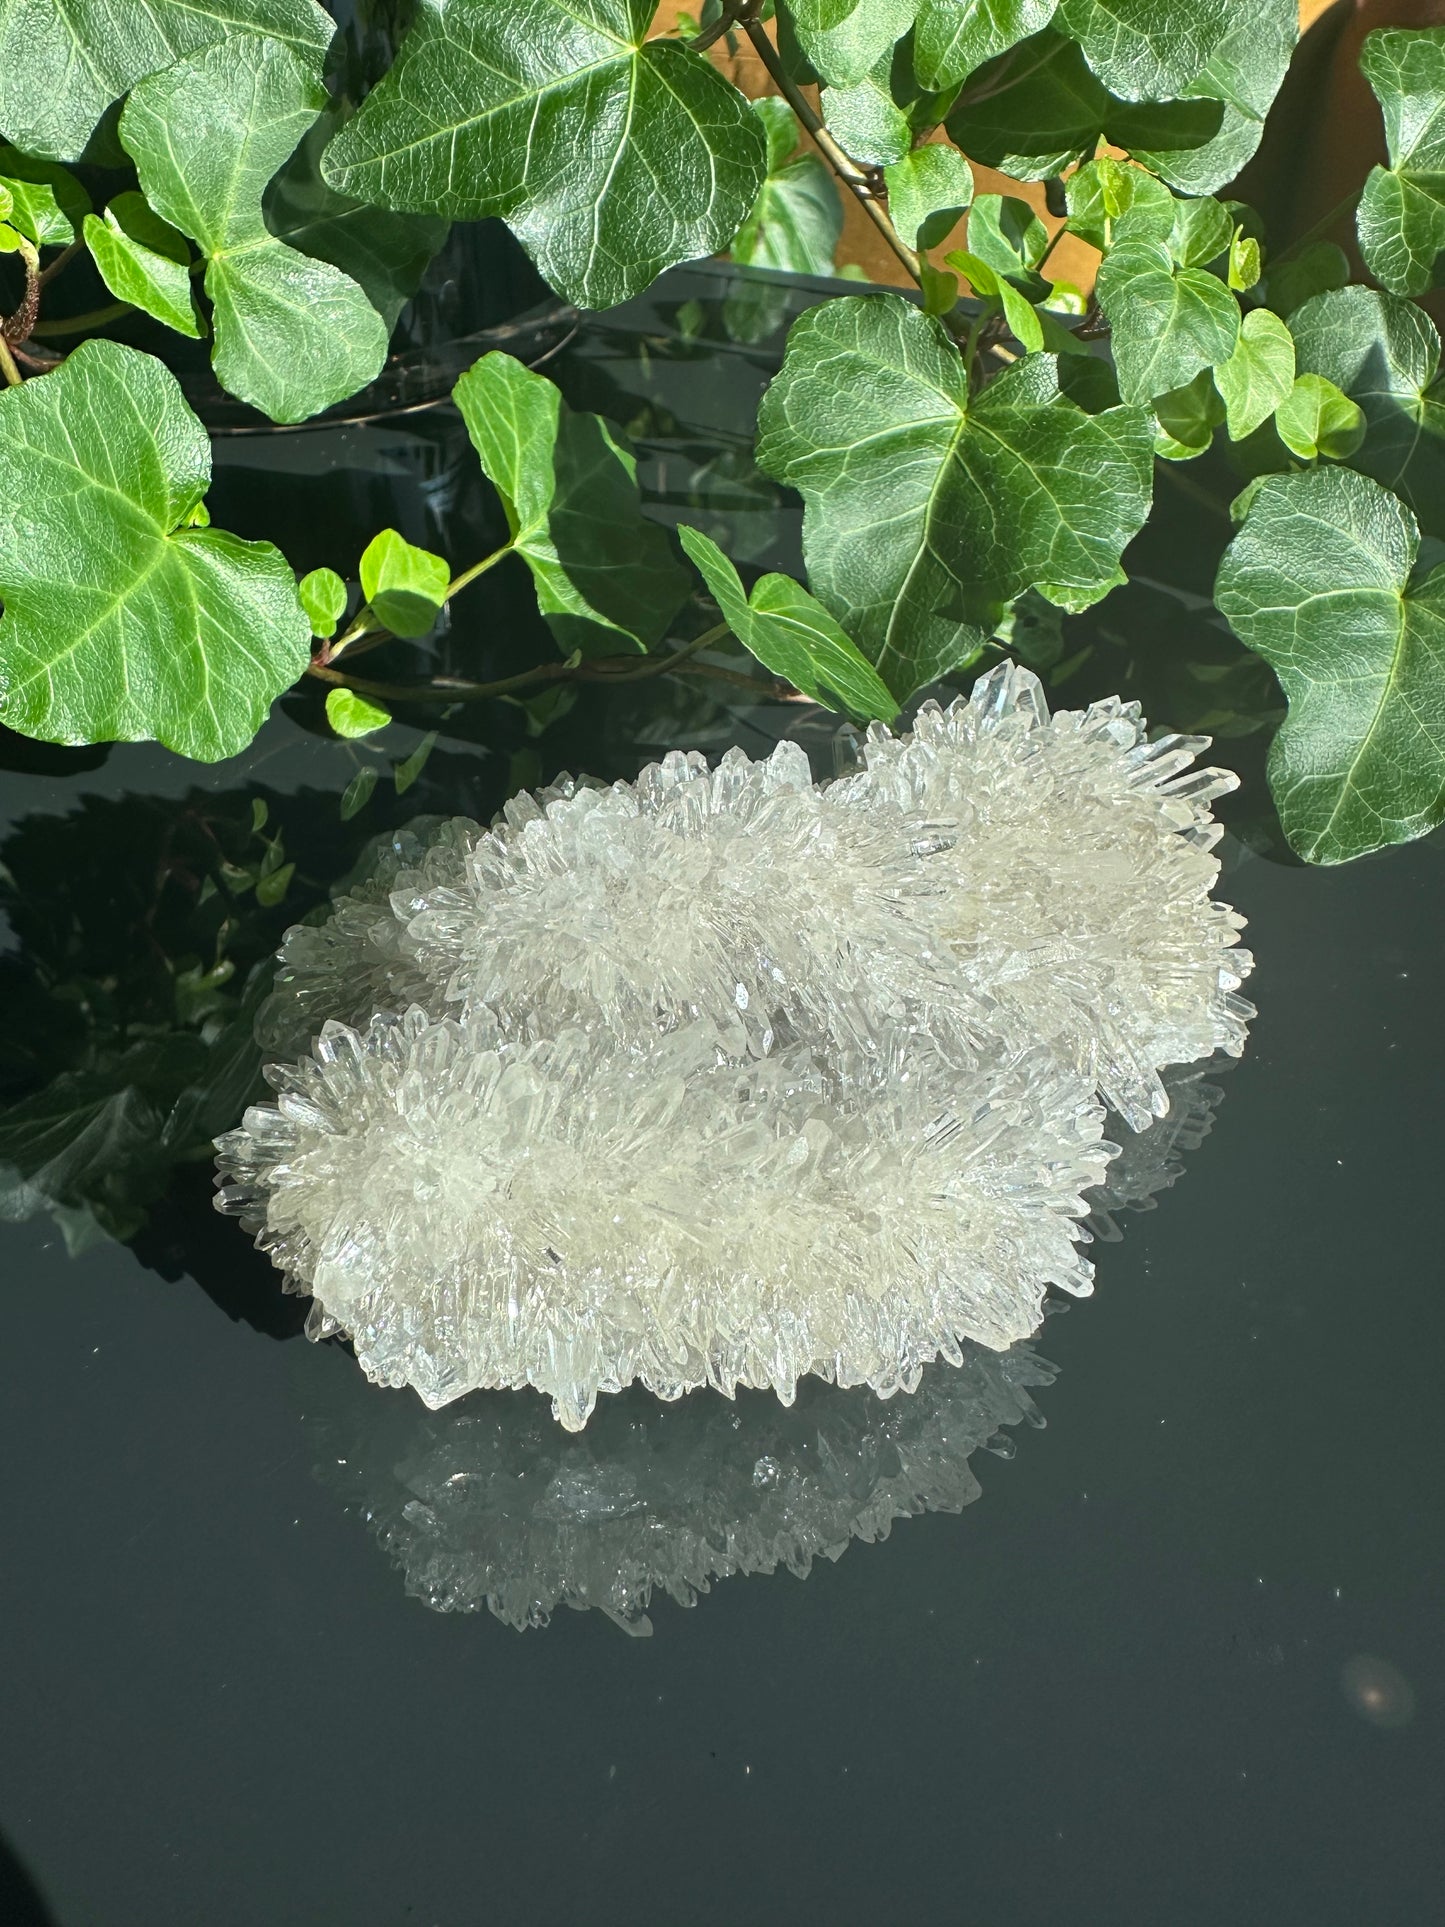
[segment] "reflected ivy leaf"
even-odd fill
[[[966,158],[949,144],[931,142],[914,149],[884,170],[890,217],[907,243],[922,250],[941,244],[971,204],[974,185],[972,171]]]
[[[532,572],[540,608],[563,653],[613,654],[626,649],[644,650],[659,641],[688,592],[687,578],[674,559],[665,531],[643,516],[634,459],[599,416],[572,412],[553,383],[505,354],[484,355],[459,381],[453,393],[484,471],[502,498],[516,549]]]
[[[158,214],[196,241],[206,260],[205,288],[214,308],[214,370],[226,389],[279,422],[297,422],[358,391],[377,375],[387,354],[388,330],[356,283],[328,263],[311,259],[277,241],[265,225],[261,204],[266,185],[328,101],[309,61],[277,41],[243,36],[203,50],[140,83],[132,92],[120,122],[121,140],[135,160],[144,194]]]
[[[1235,442],[1255,432],[1292,393],[1296,369],[1296,346],[1289,327],[1269,309],[1258,308],[1244,316],[1234,354],[1214,367],[1213,379],[1226,408],[1229,438]]]
[[[915,62],[922,82],[940,92],[959,85],[980,66],[1048,26],[1055,12],[1058,0],[921,0],[915,30]]]
[[[192,294],[189,247],[180,232],[154,214],[142,195],[127,191],[115,197],[105,211],[103,219],[92,214],[84,218],[84,238],[101,279],[117,300],[128,302],[179,332],[197,339],[202,332]]]
[[[585,307],[609,307],[645,290],[664,268],[726,248],[748,214],[766,173],[765,136],[745,100],[708,61],[670,38],[647,40],[654,0],[590,0],[585,12],[552,0],[424,0],[394,66],[332,142],[324,162],[324,176],[339,192],[374,205],[456,219],[502,215],[559,293]]]
[[[237,753],[253,738],[273,699],[306,669],[309,632],[290,569],[276,548],[186,523],[210,484],[210,443],[171,374],[155,359],[114,343],[88,340],[51,374],[0,395],[0,642],[4,722],[23,733],[62,743],[155,738],[181,754],[208,762]]]
[[[1267,114],[1286,75],[1299,30],[1298,0],[1252,0],[1248,7],[1231,3],[1228,8],[1229,28],[1196,78],[1179,89],[1182,98],[1223,103],[1218,124],[1205,141],[1185,145],[1167,138],[1156,146],[1145,130],[1135,130],[1136,137],[1127,143],[1137,159],[1157,171],[1180,192],[1193,195],[1213,193],[1236,176],[1259,147]]]
[[[760,466],[804,496],[804,552],[813,589],[900,699],[976,653],[1013,597],[1034,585],[1065,606],[1085,607],[1119,580],[1119,555],[1147,515],[1152,470],[1150,425],[1142,410],[1121,408],[1090,416],[1060,395],[1054,359],[1035,355],[970,399],[961,358],[942,325],[896,295],[845,297],[810,310],[793,326],[782,368],[763,399],[758,454]]]
[[[1382,28],[1365,37],[1359,65],[1381,105],[1391,166],[1374,168],[1367,179],[1357,214],[1357,234],[1366,265],[1387,290],[1400,295],[1419,295],[1437,283],[1437,260],[1445,249],[1445,28],[1424,29]]]
[[[1291,314],[1300,368],[1327,378],[1363,409],[1366,437],[1349,459],[1352,465],[1403,495],[1429,532],[1445,534],[1445,386],[1440,377],[1441,342],[1433,321],[1417,304],[1361,285],[1319,294]]]
[[[920,0],[786,0],[787,9],[799,46],[816,75],[832,86],[847,87],[860,81],[911,27]]]
[[[756,659],[826,708],[842,708],[863,719],[893,721],[900,707],[871,665],[819,601],[790,577],[778,573],[763,575],[748,595],[729,557],[701,531],[684,525],[678,531],[681,544],[703,577],[731,631]]]
[[[1114,360],[1124,401],[1144,402],[1186,384],[1201,370],[1228,360],[1234,351],[1241,321],[1237,299],[1219,278],[1200,269],[1177,267],[1163,242],[1127,240],[1116,245],[1103,260],[1096,283],[1096,294],[1110,325]]]
[[[89,194],[70,171],[54,162],[22,154],[9,144],[0,144],[0,183],[7,191],[10,204],[5,216],[36,248],[69,244],[91,207]]]
[[[1407,507],[1373,480],[1342,467],[1265,478],[1221,566],[1215,598],[1238,636],[1276,669],[1290,710],[1270,750],[1270,785],[1290,844],[1309,862],[1335,863],[1427,833],[1445,817],[1445,564],[1412,581],[1419,548],[1419,528]]]
[[[1201,72],[1227,34],[1230,16],[1230,0],[1060,0],[1057,24],[1079,41],[1091,69],[1116,97],[1130,101],[1157,101],[1179,95]]]

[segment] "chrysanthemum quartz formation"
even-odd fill
[[[1242,1046],[1250,1006],[1236,994],[1250,959],[1235,947],[1240,919],[1208,895],[1218,872],[1208,803],[1235,779],[1189,768],[1204,739],[1146,740],[1137,707],[1111,702],[1050,718],[1031,674],[1006,664],[946,713],[927,705],[907,738],[873,727],[857,773],[820,788],[793,744],[758,764],[733,750],[716,769],[676,752],[628,786],[573,785],[514,800],[491,830],[457,820],[397,839],[367,883],[287,939],[262,1038],[300,1059],[267,1072],[279,1095],[221,1142],[219,1208],[239,1214],[296,1289],[313,1294],[312,1331],[346,1330],[369,1376],[414,1387],[434,1407],[479,1386],[538,1386],[569,1428],[584,1425],[598,1394],[638,1380],[665,1398],[695,1386],[770,1386],[786,1400],[806,1373],[885,1391],[913,1387],[925,1362],[970,1340],[1000,1349],[1036,1328],[1046,1287],[1090,1290],[1078,1223],[1108,1160],[1101,1096],[1137,1129],[1168,1108],[1160,1068]]]

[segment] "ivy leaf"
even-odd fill
[[[1097,295],[1109,324],[1121,395],[1126,402],[1142,402],[1186,384],[1200,370],[1230,359],[1240,331],[1238,300],[1217,277],[1197,268],[1176,268],[1163,242],[1128,240],[1115,246],[1102,262],[1096,284]]]
[[[238,35],[265,35],[290,45],[316,72],[335,31],[334,22],[311,0],[131,0],[0,0],[0,131],[25,152],[60,160],[79,158],[104,111],[143,78],[207,46]]]
[[[330,145],[322,171],[333,188],[365,203],[456,219],[502,215],[560,294],[583,307],[607,307],[639,294],[669,266],[726,248],[752,207],[767,170],[765,135],[744,99],[707,60],[670,39],[646,40],[655,0],[590,0],[584,9],[551,0],[422,0],[395,65]]]
[[[0,396],[0,711],[3,721],[23,734],[68,743],[154,738],[185,756],[210,762],[239,752],[253,738],[274,698],[306,670],[309,632],[291,572],[279,550],[213,529],[184,526],[210,484],[209,437],[186,405],[177,381],[159,361],[118,344],[92,339],[75,350],[57,370]]]
[[[1172,151],[1204,146],[1219,130],[1225,109],[1219,100],[1197,99],[1136,106],[1115,99],[1088,68],[1079,44],[1049,28],[979,70],[977,89],[968,89],[946,119],[952,138],[974,161],[997,168],[1019,180],[1045,179],[1091,157],[1101,137],[1130,150],[1146,146]]]
[[[913,132],[908,116],[894,99],[891,84],[892,62],[887,57],[879,66],[853,85],[824,87],[821,98],[826,126],[849,156],[866,166],[887,166],[902,160],[911,148]]]
[[[398,213],[366,204],[329,186],[321,172],[323,151],[347,117],[342,105],[334,103],[307,131],[291,159],[269,183],[264,200],[265,223],[276,238],[302,254],[331,264],[359,285],[390,331],[394,329],[403,307],[421,285],[428,266],[447,239],[451,223],[438,217]]]
[[[359,573],[362,595],[385,627],[395,635],[414,639],[431,631],[444,604],[451,574],[446,560],[409,542],[394,529],[386,529],[373,538],[360,558]]]
[[[1418,30],[1382,28],[1365,37],[1359,65],[1381,105],[1391,167],[1375,167],[1367,179],[1357,214],[1357,234],[1367,268],[1389,292],[1418,296],[1436,284],[1437,259],[1445,249],[1445,28]]]
[[[893,721],[900,707],[874,669],[819,601],[789,576],[778,574],[763,575],[748,596],[729,557],[703,532],[684,525],[677,530],[683,548],[699,570],[730,629],[756,659],[825,707],[845,709],[859,718]]]
[[[1318,295],[1293,312],[1291,320],[1301,370],[1326,377],[1361,407],[1366,423],[1365,440],[1349,459],[1352,465],[1404,496],[1428,530],[1445,533],[1445,386],[1440,379],[1441,340],[1432,320],[1417,304],[1360,285]]]
[[[99,275],[115,298],[132,304],[180,333],[198,339],[202,331],[193,300],[189,249],[183,235],[153,212],[142,195],[129,190],[115,197],[100,218],[90,214],[84,219],[84,237]]]
[[[0,145],[0,183],[8,192],[10,206],[5,216],[36,248],[68,245],[91,206],[89,196],[73,174],[53,162],[21,154],[8,145]]]
[[[1197,77],[1179,90],[1184,100],[1219,101],[1223,106],[1217,126],[1205,141],[1181,143],[1170,137],[1156,143],[1146,129],[1134,129],[1134,138],[1124,143],[1136,157],[1184,194],[1210,194],[1235,178],[1258,148],[1268,113],[1286,74],[1299,32],[1298,0],[1252,0],[1248,7],[1229,2],[1230,27]]]
[[[328,724],[336,735],[347,740],[359,739],[380,730],[393,720],[386,707],[371,702],[349,688],[333,687],[327,694],[325,707]]]
[[[1234,354],[1214,367],[1213,380],[1226,408],[1227,430],[1230,440],[1239,441],[1261,427],[1293,390],[1296,367],[1296,346],[1289,327],[1268,309],[1258,308],[1244,316]]]
[[[1060,0],[1057,23],[1080,43],[1090,68],[1113,94],[1126,101],[1159,101],[1178,95],[1197,78],[1228,32],[1231,0]]]
[[[741,264],[796,274],[831,275],[844,215],[832,172],[815,153],[796,154],[799,138],[798,121],[785,101],[770,97],[751,104],[763,124],[768,144],[768,173],[752,211],[731,245],[731,256]],[[724,324],[731,339],[743,342],[762,341],[782,324],[789,300],[783,288],[742,281],[729,292],[724,304]]]
[[[1319,293],[1344,287],[1351,280],[1348,259],[1339,247],[1330,242],[1316,242],[1303,249],[1299,254],[1270,263],[1265,288],[1268,305],[1282,316],[1291,317],[1295,309]]]
[[[970,399],[962,359],[941,325],[898,295],[837,298],[807,312],[793,326],[782,368],[763,399],[757,460],[766,472],[798,489],[805,501],[804,548],[813,589],[900,699],[977,651],[1009,601],[1035,584],[1067,606],[1086,606],[1119,580],[1119,554],[1147,515],[1152,470],[1150,425],[1141,409],[1115,409],[1091,417],[1060,395],[1053,359],[1034,356]]]
[[[799,46],[816,74],[831,86],[846,87],[860,82],[912,25],[919,0],[785,0]]]
[[[1177,199],[1173,204],[1174,220],[1169,240],[1170,252],[1181,267],[1203,267],[1228,251],[1234,232],[1234,222],[1228,210],[1218,201],[1210,197]]]
[[[325,641],[334,635],[347,606],[348,596],[345,582],[335,571],[328,568],[319,568],[302,577],[298,585],[299,600],[308,620],[313,637]]]
[[[897,162],[884,169],[890,216],[904,240],[921,251],[941,244],[972,202],[974,185],[972,171],[966,158],[949,144],[931,142],[911,151]]]
[[[1048,231],[1029,204],[1018,197],[987,194],[977,197],[969,216],[968,251],[994,269],[999,276],[1016,279],[1022,284],[1031,281],[1036,289],[1041,287],[1034,272],[1048,247]]]
[[[138,83],[120,119],[120,138],[135,160],[142,187],[155,212],[195,240],[206,259],[205,287],[213,308],[215,370],[224,387],[279,422],[297,422],[356,392],[378,374],[389,346],[386,327],[356,283],[330,265],[297,253],[270,235],[261,212],[264,189],[328,99],[304,58],[275,40],[241,37],[206,49]]]
[[[1159,428],[1154,444],[1156,454],[1167,460],[1194,459],[1211,445],[1215,429],[1225,416],[1224,404],[1216,390],[1209,370],[1205,369],[1188,384],[1157,399],[1154,404],[1154,415]]]
[[[1109,156],[1101,156],[1080,166],[1064,183],[1069,230],[1103,252],[1116,240],[1133,239],[1169,240],[1175,228],[1176,200],[1162,183],[1142,169]]]
[[[1363,411],[1333,384],[1321,376],[1309,373],[1297,376],[1290,394],[1275,410],[1275,426],[1282,443],[1304,461],[1321,456],[1342,461],[1355,452],[1364,437]]]
[[[1342,467],[1267,477],[1258,487],[1243,526],[1224,555],[1215,599],[1241,640],[1273,666],[1288,699],[1289,713],[1272,747],[1268,773],[1283,827],[1293,848],[1309,862],[1335,863],[1424,834],[1445,818],[1445,565],[1412,582],[1420,537],[1409,508],[1373,480]]]
[[[921,0],[915,31],[915,62],[921,81],[940,92],[956,87],[979,67],[1050,25],[1058,0]]]
[[[627,649],[644,650],[660,640],[688,592],[687,577],[675,561],[665,531],[643,516],[634,459],[599,416],[572,412],[552,383],[503,353],[484,355],[460,380],[453,392],[484,472],[502,497],[515,547],[533,574],[539,605],[563,653],[614,654]]]

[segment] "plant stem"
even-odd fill
[[[21,385],[23,378],[8,345],[0,333],[0,375],[8,386],[17,387]]]
[[[738,23],[737,19],[745,0],[726,0],[720,18],[710,27],[704,29],[695,37],[684,43],[690,51],[697,53],[705,52],[719,40],[731,32]]]
[[[869,175],[854,162],[827,129],[823,121],[785,71],[774,46],[760,22],[745,12],[738,20],[768,73],[840,180],[850,190],[912,279],[921,286],[919,255],[902,240],[877,194]]]
[[[727,626],[721,623],[681,648],[637,665],[633,657],[605,658],[591,663],[551,662],[487,684],[439,678],[428,684],[401,685],[350,676],[321,662],[314,662],[307,673],[324,682],[389,702],[445,702],[476,701],[508,695],[527,687],[569,680],[612,683],[641,681],[670,672],[728,633]],[[607,667],[611,662],[621,665],[615,669]]]
[[[133,303],[113,302],[105,306],[72,317],[37,323],[29,332],[35,338],[64,337],[106,325],[135,311]]]
[[[390,638],[391,633],[377,618],[369,603],[360,610],[349,629],[325,653],[323,662],[333,662],[343,651],[350,650],[364,638],[369,638],[365,646],[370,649]],[[511,552],[514,544],[510,541],[461,573],[450,581],[442,598],[443,605]]]
[[[84,242],[78,239],[66,245],[58,255],[40,272],[39,279],[42,286],[47,285],[62,273],[75,257],[84,251]]]
[[[9,343],[23,342],[30,337],[38,313],[40,292],[40,272],[38,251],[29,241],[21,237],[19,241],[19,251],[25,266],[26,278],[25,290],[18,308],[0,324],[0,335]]]

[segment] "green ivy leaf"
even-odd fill
[[[1349,263],[1342,250],[1331,242],[1316,242],[1305,248],[1296,256],[1289,256],[1270,263],[1265,289],[1268,305],[1282,316],[1290,317],[1296,308],[1319,293],[1344,287],[1350,280]]]
[[[516,548],[532,571],[540,608],[563,653],[614,654],[627,649],[644,650],[660,640],[688,592],[688,579],[674,559],[665,531],[643,516],[634,459],[599,416],[572,412],[553,384],[502,353],[484,355],[459,381],[453,393],[484,471],[502,498]]]
[[[798,154],[799,128],[791,108],[782,99],[770,98],[753,103],[753,112],[762,120],[768,144],[768,172],[753,207],[730,247],[732,258],[740,263],[799,274],[826,275],[833,273],[834,254],[842,227],[842,209],[833,175],[816,153]]]
[[[359,575],[363,597],[386,628],[402,638],[415,638],[429,633],[444,605],[451,571],[445,559],[412,544],[390,527],[373,538],[360,558]]]
[[[1144,402],[1185,384],[1201,369],[1217,365],[1233,355],[1239,332],[1238,300],[1218,278],[1200,269],[1177,268],[1163,242],[1128,240],[1117,245],[1103,260],[1096,283],[1096,295],[1110,324],[1113,353],[1122,396],[1126,402]]]
[[[1326,377],[1363,409],[1366,435],[1350,463],[1403,496],[1429,531],[1445,534],[1445,386],[1440,377],[1441,339],[1432,320],[1418,305],[1399,297],[1358,285],[1317,295],[1290,316],[1301,370]]]
[[[211,44],[243,34],[265,35],[288,44],[317,72],[335,30],[333,22],[313,0],[143,0],[0,0],[0,132],[28,153],[62,160],[79,158],[104,111],[145,76]]]
[[[1047,229],[1028,203],[1017,197],[989,194],[978,196],[970,212],[967,237],[969,253],[993,268],[999,276],[1042,290],[1034,271],[1046,252],[1049,238]]]
[[[1144,170],[1106,155],[1083,164],[1064,183],[1069,230],[1103,252],[1117,239],[1169,240],[1174,230],[1176,201],[1167,188]]]
[[[132,92],[120,122],[121,140],[134,159],[145,195],[158,214],[195,240],[206,259],[205,288],[213,307],[215,371],[225,388],[279,422],[297,422],[356,392],[375,377],[386,358],[388,330],[356,283],[325,262],[309,259],[276,240],[265,226],[261,202],[266,185],[326,103],[325,91],[302,56],[276,41],[243,36],[204,50],[142,81]]]
[[[804,545],[811,586],[900,699],[978,651],[1007,603],[1031,585],[1076,608],[1096,599],[1120,579],[1118,557],[1147,514],[1152,470],[1150,426],[1142,410],[1116,409],[1091,417],[1060,395],[1053,359],[1034,356],[970,399],[961,357],[942,326],[897,295],[843,297],[808,311],[793,326],[782,368],[763,399],[757,460],[766,472],[800,490],[805,504]]]
[[[1156,145],[1146,129],[1135,128],[1135,137],[1125,143],[1138,160],[1157,171],[1180,192],[1194,195],[1212,193],[1234,178],[1258,149],[1267,115],[1283,81],[1298,37],[1298,0],[1250,0],[1248,7],[1229,0],[1230,26],[1200,74],[1180,90],[1183,100],[1219,101],[1223,105],[1217,127],[1204,142],[1182,143],[1168,137]]]
[[[1297,375],[1290,394],[1277,408],[1274,417],[1275,427],[1284,445],[1303,460],[1312,460],[1319,456],[1342,461],[1355,452],[1363,440],[1365,424],[1362,410],[1331,382],[1316,374]]]
[[[1080,43],[1090,68],[1114,95],[1128,101],[1158,101],[1175,96],[1197,78],[1226,35],[1230,16],[1230,0],[1060,0],[1057,23]]]
[[[1202,267],[1228,252],[1233,237],[1234,223],[1229,210],[1212,197],[1175,199],[1173,225],[1169,240],[1170,251],[1177,263],[1185,268]]]
[[[866,166],[887,166],[902,160],[911,148],[913,130],[907,114],[894,100],[891,81],[892,61],[886,57],[877,68],[852,85],[824,87],[821,97],[825,123],[838,142],[852,158]]]
[[[325,707],[328,724],[336,735],[344,739],[358,739],[377,732],[393,721],[390,712],[384,707],[370,701],[347,688],[334,686],[327,694]]]
[[[908,30],[918,9],[918,0],[785,0],[799,46],[816,74],[831,86],[846,87],[861,81]]]
[[[972,202],[974,185],[972,171],[965,157],[949,144],[931,142],[915,149],[884,170],[890,216],[905,241],[921,250],[940,245]]]
[[[915,63],[923,83],[941,92],[957,86],[978,68],[1049,25],[1058,0],[921,0],[915,31]]]
[[[68,743],[155,738],[180,754],[210,762],[239,752],[255,735],[272,701],[306,669],[309,635],[292,574],[279,550],[216,530],[183,526],[210,484],[210,443],[169,371],[154,359],[112,342],[85,341],[56,371],[0,395],[0,684],[3,721],[23,734]]]
[[[1260,280],[1263,269],[1263,256],[1260,242],[1255,237],[1245,235],[1242,228],[1236,227],[1231,236],[1227,272],[1227,284],[1234,292],[1243,292],[1255,286]]]
[[[1268,309],[1259,308],[1244,315],[1234,354],[1214,367],[1213,380],[1224,403],[1229,437],[1236,442],[1261,427],[1293,391],[1296,368],[1296,346],[1288,326]]]
[[[729,557],[702,532],[683,524],[678,531],[682,546],[702,575],[730,630],[759,662],[826,707],[843,709],[863,719],[894,720],[900,707],[871,665],[820,602],[790,577],[780,574],[763,575],[748,596]]]
[[[1209,370],[1205,369],[1188,384],[1156,399],[1153,410],[1159,430],[1154,443],[1156,455],[1168,460],[1194,459],[1211,445],[1215,429],[1226,415]]]
[[[1201,147],[1218,133],[1225,109],[1218,99],[1195,99],[1137,106],[1115,99],[1089,69],[1078,43],[1049,28],[979,70],[977,87],[966,90],[946,119],[953,140],[976,162],[995,167],[1019,180],[1045,179],[1091,157],[1101,137],[1129,150],[1147,146],[1169,151]]]
[[[1255,493],[1246,520],[1223,557],[1215,599],[1241,640],[1274,667],[1289,702],[1289,714],[1272,747],[1268,776],[1291,847],[1309,862],[1335,863],[1424,834],[1445,818],[1445,565],[1412,583],[1420,532],[1408,508],[1374,481],[1347,469],[1333,468],[1265,478]]]
[[[183,235],[155,214],[142,195],[129,190],[115,197],[105,211],[103,219],[91,214],[84,219],[84,237],[100,277],[116,299],[128,302],[181,333],[197,339],[203,331],[195,310],[189,266],[190,252]]]
[[[1445,28],[1418,30],[1383,28],[1366,35],[1359,65],[1381,105],[1391,167],[1375,167],[1368,176],[1357,214],[1357,234],[1366,265],[1387,290],[1400,295],[1419,295],[1437,283],[1437,260],[1445,249]]]
[[[307,131],[291,159],[269,183],[263,202],[266,224],[277,239],[302,254],[331,264],[360,286],[390,332],[395,327],[403,306],[418,290],[429,265],[450,234],[450,222],[437,217],[398,213],[366,204],[336,190],[324,179],[321,169],[324,150],[348,117],[343,103],[334,103]]]
[[[325,641],[334,635],[347,606],[348,596],[345,582],[336,572],[328,568],[319,568],[302,577],[298,585],[299,600],[308,620],[313,637]]]
[[[424,0],[394,66],[334,140],[324,160],[325,178],[340,192],[380,206],[467,220],[500,214],[533,256],[545,278],[566,298],[584,307],[608,307],[640,293],[670,265],[725,249],[749,213],[766,172],[763,130],[742,97],[705,58],[666,38],[646,40],[655,0],[589,0],[585,10],[552,0]]]
[[[4,216],[37,248],[68,245],[91,207],[89,196],[78,180],[67,169],[47,160],[24,155],[7,145],[0,145],[0,185],[6,190],[10,204]]]

